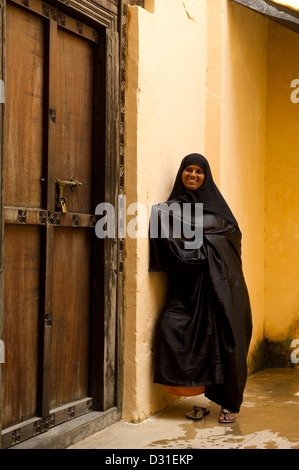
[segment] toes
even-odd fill
[[[218,422],[226,422],[224,423],[235,422],[236,420],[236,413],[226,410],[221,410],[219,415]]]

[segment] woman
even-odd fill
[[[250,302],[242,271],[241,254],[241,233],[236,220],[213,180],[208,161],[201,154],[190,154],[183,159],[172,191],[164,209],[160,211],[160,205],[153,206],[151,216],[151,225],[158,220],[158,236],[150,236],[150,271],[167,271],[169,284],[168,299],[158,319],[155,332],[155,369],[154,382],[163,384],[167,392],[183,396],[197,395],[204,392],[205,396],[221,406],[219,423],[231,423],[235,421],[241,405],[247,376],[247,356],[252,330]],[[185,204],[191,206],[191,227],[195,234],[200,222],[196,216],[196,203],[202,203],[203,244],[191,248],[183,230],[179,238],[175,232],[175,224],[178,220],[178,213],[168,213],[168,218],[163,216],[166,207],[181,207],[181,224],[182,228]],[[194,413],[187,416],[195,419],[203,416],[202,409],[194,407]]]

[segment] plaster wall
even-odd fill
[[[263,337],[264,329],[264,209],[266,137],[267,93],[267,30],[268,20],[252,11],[232,2],[224,2],[225,6],[224,10],[222,48],[222,73],[221,146],[220,188],[237,218],[242,234],[242,256],[244,273],[250,297],[253,317],[253,333],[250,349],[250,353]]]
[[[299,279],[298,260],[298,219],[299,196],[297,184],[299,173],[298,128],[299,112],[299,59],[298,55],[299,35],[233,2],[225,2],[222,43],[222,85],[221,94],[222,102],[221,133],[220,186],[236,215],[243,234],[243,266],[251,300],[254,326],[249,356],[250,367],[255,351],[264,338],[272,342],[270,354],[278,354],[275,360],[290,364],[291,340],[299,338],[298,284]],[[275,2],[299,10],[299,1]]]
[[[123,418],[136,422],[170,405],[176,399],[164,394],[162,386],[153,384],[153,333],[155,322],[165,300],[166,280],[162,273],[148,273],[148,221],[151,203],[160,202],[167,199],[182,157],[193,151],[203,153],[210,162],[215,180],[239,222],[243,237],[243,267],[251,301],[254,327],[249,360],[264,336],[278,342],[290,334],[299,339],[299,314],[296,301],[299,273],[297,264],[298,214],[298,154],[297,137],[299,105],[291,102],[291,81],[299,78],[298,35],[229,0],[145,0],[145,8],[129,7],[128,29],[126,112],[126,169],[127,223],[136,228],[136,215],[138,215],[140,231],[135,238],[126,236],[125,281],[124,395]],[[132,205],[138,201],[141,205],[138,210]]]
[[[267,149],[265,169],[265,215],[266,219],[265,232],[265,336],[273,341],[281,341],[287,338],[299,339],[299,318],[298,295],[299,271],[298,261],[299,255],[299,194],[298,190],[299,166],[298,132],[299,124],[299,35],[273,22],[269,22],[268,39],[268,67],[267,122]],[[291,84],[296,79],[297,86],[292,89]]]
[[[151,0],[145,2],[145,9],[130,7],[128,13],[127,88],[126,109],[126,191],[128,212],[132,208],[132,214],[127,216],[127,225],[134,224],[134,219],[138,214],[140,224],[146,229],[135,238],[126,236],[125,283],[124,407],[123,418],[138,421],[172,403],[176,399],[164,394],[162,386],[153,384],[153,331],[157,316],[163,305],[166,289],[166,279],[162,273],[148,273],[149,252],[148,231],[148,221],[151,204],[166,200],[171,190],[181,159],[187,154],[195,151],[205,153],[205,87],[206,45],[205,0]],[[132,205],[136,202],[143,204],[139,211],[134,211]]]

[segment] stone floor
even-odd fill
[[[97,433],[67,448],[70,449],[215,449],[299,449],[299,369],[267,369],[249,377],[245,391],[243,404],[236,423],[230,424],[219,424],[217,420],[220,407],[203,396],[185,398],[176,405],[163,412],[149,418],[138,424],[132,424],[124,421],[120,421]],[[200,421],[193,421],[185,418],[186,413],[192,410],[193,405],[204,406],[210,408],[210,414]]]

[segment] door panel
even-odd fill
[[[40,279],[40,227],[6,226],[4,243],[5,247],[4,252],[5,256],[4,261],[6,267],[5,274],[5,288],[4,307],[6,312],[4,326],[6,350],[5,361],[3,368],[4,383],[3,396],[3,427],[7,427],[32,417],[36,412],[37,390],[38,352],[39,287]]]
[[[88,396],[89,392],[89,332],[90,310],[90,256],[86,255],[90,252],[90,237],[89,230],[72,230],[68,228],[57,228],[54,236],[53,293],[53,306],[52,335],[52,344],[56,345],[52,348],[51,369],[51,398],[50,407],[54,408],[62,404],[80,399]]]
[[[8,158],[5,163],[5,204],[13,206],[34,207],[39,207],[41,203],[41,186],[40,179],[42,175],[43,123],[43,81],[44,59],[44,32],[43,20],[7,3],[6,48],[6,67],[7,71],[6,86],[6,150]]]
[[[57,89],[56,110],[57,120],[56,139],[56,153],[54,157],[55,177],[66,180],[73,176],[82,183],[82,187],[72,193],[69,188],[64,189],[67,200],[67,210],[71,212],[91,212],[92,180],[92,148],[93,120],[94,48],[92,44],[58,28],[57,41],[57,48],[58,52],[56,76],[58,85]]]

